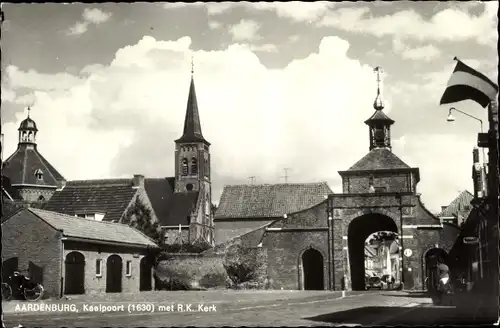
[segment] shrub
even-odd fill
[[[198,254],[203,252],[213,247],[207,242],[203,240],[198,240],[191,244],[185,243],[164,244],[162,247],[163,251],[167,253],[196,253]]]
[[[224,287],[226,286],[226,282],[227,276],[225,273],[217,272],[211,272],[206,274],[201,278],[199,283],[201,287],[209,288]]]
[[[258,264],[255,259],[255,256],[253,256],[252,250],[241,246],[237,244],[230,247],[227,250],[224,262],[224,267],[228,276],[231,281],[232,285],[238,285],[245,282],[249,282],[255,280],[257,277],[257,270]]]

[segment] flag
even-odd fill
[[[454,59],[457,63],[453,72],[447,84],[447,86],[440,101],[440,105],[452,103],[470,99],[480,104],[485,108],[495,99],[498,92],[498,86],[484,75],[463,63],[455,57]]]

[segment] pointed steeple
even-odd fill
[[[180,138],[175,141],[176,143],[193,142],[202,142],[210,146],[210,143],[204,139],[202,134],[200,118],[198,108],[195,86],[194,79],[194,73],[193,64],[192,62],[191,75],[191,79],[188,97],[186,112],[185,117],[183,134]]]

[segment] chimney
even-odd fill
[[[133,179],[133,188],[144,188],[144,175],[136,174],[134,174]]]

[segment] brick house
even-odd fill
[[[158,247],[152,240],[137,230],[127,225],[86,219],[33,208],[20,210],[2,223],[2,272],[5,278],[15,270],[28,271],[32,279],[43,284],[46,297],[59,297],[63,295],[114,292],[134,293],[144,290],[151,290],[153,278],[151,261],[147,254],[149,249]]]
[[[328,195],[333,193],[325,181],[320,183],[302,183],[280,184],[248,185],[229,185],[224,187],[214,219],[215,224],[216,242],[218,244],[224,243],[233,238],[272,223],[276,219],[282,218],[284,214],[296,212],[310,207],[324,201]]]
[[[213,210],[210,171],[210,144],[202,134],[194,81],[192,76],[189,91],[183,133],[176,141],[175,160],[175,177],[147,178],[137,173],[132,179],[110,179],[71,181],[66,181],[38,151],[35,140],[38,130],[34,121],[29,117],[22,122],[19,129],[19,146],[15,153],[8,158],[4,165],[4,175],[22,199],[12,201],[18,205],[24,201],[30,201],[25,206],[37,204],[47,210],[91,219],[123,223],[127,223],[127,211],[137,200],[151,210],[153,220],[159,223],[166,243],[185,242],[193,242],[201,239],[213,244],[214,238]],[[5,193],[5,200],[10,201]]]

